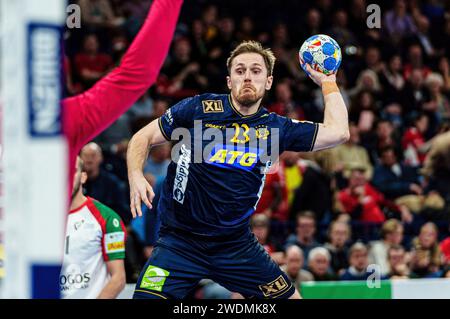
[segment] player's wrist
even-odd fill
[[[340,93],[340,91],[336,81],[332,80],[326,80],[322,81],[321,85],[323,96],[325,96],[332,93]]]

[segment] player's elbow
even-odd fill
[[[339,139],[339,144],[342,144],[348,142],[350,138],[350,133],[348,129],[344,130],[343,129],[340,133],[339,135],[338,133]]]

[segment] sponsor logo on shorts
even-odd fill
[[[125,250],[125,244],[124,242],[125,236],[124,232],[113,232],[115,233],[110,233],[106,234],[104,242],[105,244],[105,249],[107,254],[114,253],[124,252]]]
[[[165,283],[167,277],[169,276],[170,272],[167,271],[161,268],[151,265],[149,265],[145,272],[140,284],[140,288],[142,288],[150,290],[154,290],[160,292],[161,292]]]
[[[223,105],[221,100],[204,100],[203,102],[202,100],[203,109],[204,113],[223,113],[224,111]]]
[[[173,198],[182,205],[184,203],[185,193],[186,188],[189,175],[189,168],[191,160],[191,151],[184,146],[186,145],[182,145],[180,152],[181,152],[177,165],[176,174],[174,182],[173,191]]]
[[[281,274],[278,278],[271,282],[267,284],[261,285],[259,285],[259,289],[261,290],[265,298],[266,297],[275,297],[283,293],[290,288],[290,286],[282,275]]]

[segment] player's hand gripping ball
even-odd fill
[[[341,49],[336,41],[327,35],[319,34],[310,37],[304,42],[299,51],[299,58],[302,69],[309,74],[309,73],[306,69],[306,64],[308,64],[315,70],[327,75],[336,73],[341,63],[342,59]]]

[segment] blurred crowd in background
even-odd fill
[[[324,103],[321,91],[299,67],[298,49],[306,38],[319,33],[330,35],[341,45],[343,62],[336,78],[349,111],[351,137],[347,143],[334,149],[309,154],[285,152],[267,179],[263,194],[251,223],[254,233],[276,262],[280,264],[294,282],[334,280],[367,280],[367,265],[378,264],[383,278],[423,278],[450,277],[450,133],[446,134],[450,127],[450,6],[444,1],[377,1],[381,8],[381,28],[369,29],[366,24],[368,2],[364,0],[338,1],[325,0],[305,1],[280,1],[258,0],[223,1],[186,0],[169,55],[156,84],[123,116],[81,152],[89,178],[85,188],[86,194],[113,208],[123,219],[129,231],[126,264],[128,282],[135,282],[154,242],[155,212],[147,212],[140,221],[131,221],[125,156],[128,142],[134,133],[154,119],[158,118],[172,105],[184,98],[203,93],[228,93],[226,85],[226,60],[231,50],[243,40],[258,40],[273,50],[277,58],[273,87],[262,103],[268,110],[297,120],[322,121]],[[82,28],[67,30],[65,39],[67,96],[84,92],[120,62],[121,57],[142,25],[152,1],[148,0],[78,0],[82,14]],[[171,144],[152,148],[145,169],[146,176],[156,192],[155,204],[170,158]],[[232,296],[213,284],[206,281],[196,293],[196,297]]]

